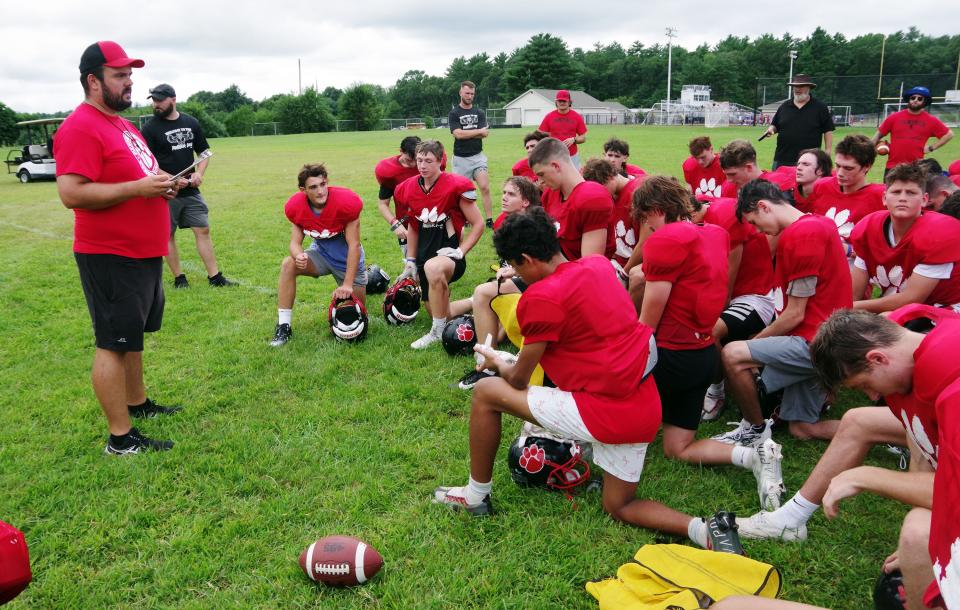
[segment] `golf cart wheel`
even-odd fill
[[[31,176],[28,170],[23,170],[19,171],[17,175],[21,183],[25,184],[31,182]]]

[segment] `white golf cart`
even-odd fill
[[[21,183],[27,183],[34,180],[43,179],[56,179],[56,166],[52,151],[52,135],[56,125],[62,122],[64,118],[47,118],[18,122],[17,126],[26,130],[28,135],[27,141],[34,143],[24,145],[21,149],[10,150],[7,155],[6,162],[8,174],[15,174]]]

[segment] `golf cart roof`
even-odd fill
[[[65,120],[65,118],[42,118],[44,119],[39,119],[23,121],[16,123],[17,126],[47,125],[59,123]]]

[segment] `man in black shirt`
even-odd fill
[[[489,130],[485,113],[481,110],[473,107],[476,87],[472,81],[463,81],[459,90],[460,103],[451,110],[448,116],[449,127],[454,137],[453,172],[474,181],[480,189],[487,227],[492,229],[492,205],[490,193],[487,159],[482,152],[482,139],[488,136]]]
[[[835,129],[831,114],[826,104],[811,96],[811,90],[817,86],[808,75],[798,74],[788,85],[792,87],[793,97],[784,102],[778,109],[764,136],[778,134],[776,149],[772,166],[774,170],[783,165],[796,166],[800,152],[805,149],[821,147],[821,135],[823,142],[823,149],[830,153],[832,149],[832,133]]]
[[[188,167],[194,162],[195,157],[209,148],[199,122],[193,117],[176,110],[176,93],[170,84],[161,84],[151,90],[148,99],[153,100],[154,118],[147,122],[141,133],[163,171],[174,175]],[[216,287],[230,286],[236,283],[225,278],[218,268],[210,235],[208,219],[208,209],[198,190],[209,161],[204,158],[192,172],[187,174],[188,186],[180,190],[176,198],[170,200],[171,226],[167,262],[174,277],[174,288],[190,287],[187,278],[182,272],[175,236],[176,228],[192,228],[195,235],[197,249],[206,269],[209,285]]]

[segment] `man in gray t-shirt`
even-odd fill
[[[485,113],[481,110],[473,107],[476,87],[472,81],[463,81],[459,90],[460,103],[451,110],[448,116],[449,127],[454,137],[453,172],[475,182],[480,191],[487,227],[492,229],[492,205],[490,193],[487,159],[482,152],[482,138],[487,137],[489,130]]]

